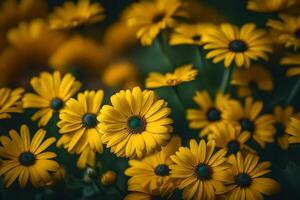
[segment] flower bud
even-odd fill
[[[101,179],[101,183],[105,186],[108,186],[114,184],[116,182],[117,178],[117,174],[113,171],[110,170],[106,172],[102,175]]]

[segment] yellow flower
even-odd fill
[[[38,126],[44,126],[48,123],[52,116],[54,112],[59,112],[63,108],[66,101],[70,98],[78,91],[81,86],[81,83],[75,80],[75,78],[70,74],[65,75],[62,79],[60,73],[56,71],[52,74],[46,72],[42,72],[39,77],[33,77],[30,83],[33,89],[37,94],[33,93],[26,93],[22,99],[24,108],[35,108],[40,109],[32,116],[32,120],[35,121],[39,119]]]
[[[67,29],[79,26],[85,24],[90,24],[95,23],[103,19],[104,17],[103,13],[104,11],[103,7],[98,3],[90,3],[90,0],[79,0],[77,4],[74,4],[74,3],[70,1],[66,2],[60,7],[55,8],[54,12],[49,16],[49,20],[50,28],[55,29]]]
[[[192,199],[197,200],[204,199],[211,200],[215,199],[216,195],[223,193],[226,191],[225,183],[230,180],[228,176],[226,171],[229,167],[226,162],[226,156],[225,158],[226,151],[221,149],[215,152],[215,142],[213,141],[206,144],[205,140],[201,140],[199,144],[194,139],[190,141],[190,147],[181,147],[177,153],[176,151],[176,155],[171,156],[171,158],[175,164],[170,166],[171,170],[171,177],[177,178],[179,183],[179,189],[183,189],[183,199]]]
[[[63,181],[65,178],[66,174],[66,170],[64,166],[60,165],[58,169],[53,173],[52,172],[51,179],[46,185],[49,186],[54,186],[59,183]]]
[[[174,155],[181,145],[181,141],[180,137],[174,136],[166,146],[162,147],[161,151],[154,154],[146,157],[141,160],[129,160],[129,168],[125,170],[125,175],[130,176],[128,183],[128,190],[132,191],[136,184],[140,184],[144,187],[149,189],[150,191],[158,189],[159,185],[167,184],[175,181],[170,176],[170,171],[169,166],[173,163],[170,158],[171,155]]]
[[[275,122],[274,126],[276,130],[275,134],[275,138],[278,144],[283,150],[287,150],[289,146],[288,138],[288,134],[286,133],[286,129],[288,126],[291,118],[294,117],[299,117],[299,113],[295,113],[293,108],[292,106],[288,106],[284,108],[280,107],[281,106],[276,106],[274,109],[274,116]]]
[[[238,95],[242,97],[251,96],[252,94],[251,86],[255,85],[258,89],[258,90],[265,91],[272,91],[274,86],[273,83],[272,75],[269,70],[268,70],[262,66],[258,65],[254,65],[250,67],[252,68],[246,69],[238,69],[233,72],[231,83],[233,85],[238,86],[237,91]]]
[[[259,162],[259,157],[253,154],[249,153],[243,158],[242,154],[238,152],[237,156],[233,155],[229,157],[229,161],[232,165],[229,171],[232,178],[231,183],[228,187],[228,194],[227,192],[228,199],[249,200],[262,200],[264,199],[263,195],[272,195],[276,193],[279,189],[279,185],[274,179],[263,177],[270,172],[269,168],[271,164],[270,162]]]
[[[0,119],[11,118],[11,113],[18,113],[23,112],[22,104],[21,100],[24,89],[20,88],[12,90],[13,89],[5,88],[0,88],[0,98],[1,96],[0,103]]]
[[[223,112],[223,119],[232,123],[238,124],[242,127],[242,131],[248,131],[251,135],[254,140],[264,149],[266,142],[270,143],[274,142],[275,129],[273,128],[274,118],[271,114],[261,114],[263,107],[263,102],[259,101],[253,102],[253,99],[250,97],[246,98],[244,104],[244,108],[241,103],[237,101],[233,101],[229,104],[225,105],[225,112]]]
[[[41,129],[36,132],[31,141],[30,140],[30,134],[27,126],[22,124],[19,135],[16,130],[12,130],[9,132],[9,136],[2,136],[0,139],[1,144],[0,149],[0,157],[3,158],[2,165],[0,165],[0,175],[4,177],[5,186],[8,187],[18,178],[19,182],[21,188],[24,188],[29,180],[36,187],[40,186],[45,184],[51,180],[51,176],[50,172],[55,172],[59,168],[59,164],[51,158],[56,158],[56,154],[52,152],[44,152],[49,146],[55,142],[55,138],[53,137],[43,141],[46,134],[45,130]]]
[[[104,67],[110,59],[111,55],[105,47],[99,45],[95,42],[87,38],[84,38],[80,36],[73,36],[62,44],[53,54],[49,59],[50,66],[57,70],[64,72],[68,71],[72,68],[76,67],[80,68],[84,70],[88,70],[92,76],[95,72],[98,76],[98,72],[102,71]]]
[[[171,109],[167,107],[167,103],[163,99],[159,99],[153,91],[146,90],[142,91],[139,87],[136,87],[131,90],[122,90],[110,97],[112,105],[104,105],[101,110],[98,119],[100,121],[101,131],[103,133],[102,142],[107,145],[108,148],[111,148],[111,152],[115,153],[118,157],[141,158],[166,145],[171,136],[170,137],[172,119],[168,117],[170,115]]]
[[[245,144],[249,139],[250,137],[250,133],[246,131],[242,131],[241,126],[234,126],[233,124],[226,122],[220,122],[215,124],[210,127],[211,134],[207,135],[209,140],[213,140],[216,142],[216,146],[224,149],[227,151],[227,155],[235,154],[238,152],[243,152],[244,150],[248,151],[248,150],[252,151],[250,147]]]
[[[280,44],[284,44],[286,48],[293,47],[295,51],[296,50],[300,47],[300,15],[296,16],[295,16],[284,14],[279,15],[279,16],[281,20],[276,20],[270,19],[266,25],[273,29],[272,30],[274,33],[277,39],[276,39]]]
[[[165,75],[155,72],[151,72],[148,77],[145,81],[145,84],[146,88],[154,88],[176,86],[184,82],[189,82],[195,79],[198,73],[199,72],[195,69],[191,69],[194,67],[190,64],[189,65],[185,65],[177,68],[175,69],[174,73],[166,73]]]
[[[92,149],[89,145],[85,147],[80,154],[80,155],[77,161],[77,167],[81,169],[89,167],[95,167],[96,161],[96,150]],[[102,144],[101,147],[102,149]]]
[[[203,91],[198,91],[194,97],[193,98],[194,102],[200,107],[197,109],[187,109],[186,117],[189,122],[189,127],[193,129],[202,129],[200,132],[200,137],[202,137],[208,133],[209,131],[209,126],[214,124],[223,120],[222,118],[222,114],[224,110],[224,104],[230,99],[229,95],[225,95],[221,93],[217,93],[214,102],[211,98],[208,93],[209,92]]]
[[[207,23],[199,23],[197,24],[182,24],[175,27],[170,37],[170,45],[179,45],[186,44],[195,45],[199,45],[199,46],[203,45],[202,36],[206,31],[214,25]]]
[[[182,4],[180,0],[155,0],[153,1],[143,1],[133,4],[130,10],[130,14],[129,14],[127,22],[129,26],[136,26],[140,27],[137,33],[137,37],[141,40],[142,45],[147,46],[151,45],[156,36],[160,33],[160,31],[167,28],[174,27],[176,23],[175,17],[179,15],[183,15],[183,13],[180,13],[179,10],[181,8]]]
[[[248,0],[247,8],[250,10],[258,12],[277,12],[282,10],[286,10],[286,9],[291,7],[297,4],[297,0]]]
[[[110,170],[106,172],[102,175],[100,182],[101,180],[102,185],[107,186],[114,184],[117,180],[117,176],[116,172]]]
[[[239,28],[233,25],[229,24],[222,24],[214,29],[208,29],[207,33],[203,34],[203,41],[205,44],[204,49],[210,50],[206,57],[209,58],[214,58],[212,63],[218,63],[224,60],[225,67],[230,67],[234,60],[237,67],[244,67],[249,68],[252,60],[257,60],[261,58],[268,61],[268,53],[272,52],[271,41],[264,30],[256,29],[256,25],[252,23],[248,23]]]
[[[100,132],[100,125],[97,117],[99,114],[104,94],[102,90],[96,91],[87,91],[78,94],[77,99],[72,98],[68,100],[65,104],[64,108],[60,112],[59,117],[60,119],[56,126],[60,127],[59,132],[62,135],[57,143],[57,147],[62,145],[70,152],[75,152],[79,154],[83,152],[85,148],[90,147],[90,149],[100,153],[104,150],[103,149],[101,139],[102,134]]]
[[[281,64],[284,65],[291,67],[291,68],[287,70],[287,76],[289,77],[296,76],[300,75],[300,54],[296,54],[296,55],[287,56],[283,58],[282,57]]]
[[[286,132],[291,136],[288,139],[290,144],[295,143],[300,143],[300,119],[295,118],[291,118],[291,120],[286,130]]]

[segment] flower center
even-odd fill
[[[238,141],[234,140],[233,140],[229,142],[228,141],[227,147],[229,156],[231,154],[235,154],[239,151],[240,147],[240,145]]]
[[[207,180],[211,178],[212,173],[211,169],[208,165],[204,164],[200,164],[196,167],[196,171],[195,169],[197,175],[199,178],[199,179],[203,180]]]
[[[162,165],[158,165],[155,169],[155,174],[161,176],[165,176],[169,175],[169,172],[170,170],[168,166],[164,164],[160,164]]]
[[[131,132],[135,133],[139,133],[143,131],[144,131],[145,127],[146,127],[145,120],[138,116],[134,116],[130,117],[127,123],[128,128],[130,131]]]
[[[161,21],[162,21],[165,16],[165,14],[164,13],[161,13],[157,14],[157,15],[153,17],[152,21],[153,23],[157,23]]]
[[[276,131],[275,136],[278,137],[280,137],[284,135],[285,133],[285,126],[281,123],[275,123],[275,126],[274,124]]]
[[[248,49],[247,45],[244,41],[240,40],[235,40],[231,41],[229,45],[229,49],[234,52],[244,52]]]
[[[191,38],[195,41],[200,41],[201,37],[200,35],[196,35]]]
[[[63,109],[64,103],[60,98],[54,98],[51,102],[50,106],[53,110],[57,111],[61,109],[62,107]]]
[[[241,121],[240,119],[240,124],[242,128],[242,131],[248,131],[252,133],[255,129],[255,127],[252,121],[248,119],[242,119]]]
[[[249,187],[251,183],[251,178],[248,174],[244,173],[240,173],[236,178],[236,180],[235,180],[237,185],[241,187]]]
[[[220,111],[215,108],[212,108],[208,110],[206,114],[207,115],[207,119],[210,121],[219,121],[221,119],[221,115]]]
[[[296,38],[300,39],[300,28],[296,29],[296,30],[294,34]]]
[[[94,114],[87,113],[86,115],[85,113],[82,119],[83,123],[86,128],[93,128],[97,125],[98,121],[97,120],[97,116]]]
[[[34,154],[30,152],[23,152],[19,157],[19,163],[20,161],[21,165],[26,166],[30,166],[34,164],[36,159],[35,158]]]

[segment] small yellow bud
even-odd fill
[[[105,186],[108,186],[114,184],[116,182],[117,178],[117,174],[113,171],[110,170],[106,172],[102,175],[101,179],[101,183]]]

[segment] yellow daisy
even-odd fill
[[[297,0],[248,0],[247,8],[250,10],[258,12],[277,12],[283,10],[285,10],[297,4],[298,3]]]
[[[0,98],[1,96],[0,103],[0,119],[11,118],[11,113],[18,113],[23,112],[22,104],[21,100],[24,89],[20,88],[12,90],[13,89],[5,88],[0,88]]]
[[[177,68],[175,69],[174,73],[166,73],[165,75],[155,72],[153,72],[149,73],[148,77],[145,81],[145,84],[146,88],[154,88],[176,86],[184,82],[189,82],[195,79],[198,73],[197,69],[193,69],[193,67],[190,63],[189,65],[185,65]]]
[[[250,133],[246,131],[242,131],[241,126],[234,126],[233,124],[226,122],[220,122],[215,124],[210,127],[211,134],[208,135],[208,140],[213,140],[216,142],[216,146],[224,149],[227,151],[227,155],[235,154],[238,152],[243,152],[243,150],[247,150],[245,151],[251,150],[251,148],[245,144],[249,139],[250,137]]]
[[[51,158],[56,158],[56,154],[52,152],[44,152],[50,145],[54,143],[56,139],[53,137],[43,141],[46,134],[46,131],[42,129],[38,130],[30,142],[30,134],[27,126],[22,124],[19,135],[16,130],[12,130],[9,132],[9,136],[3,136],[0,138],[0,142],[2,146],[0,146],[0,157],[3,158],[2,165],[0,165],[0,175],[4,177],[5,186],[8,187],[18,178],[19,182],[21,188],[24,188],[29,180],[36,187],[43,185],[47,183],[51,180],[51,176],[50,172],[55,172],[59,168],[59,164]]]
[[[272,91],[274,86],[273,81],[272,75],[269,70],[268,71],[265,67],[258,65],[253,65],[255,66],[251,66],[251,68],[247,69],[238,69],[233,72],[231,83],[232,85],[237,86],[237,94],[242,97],[251,96],[252,94],[251,86],[255,86],[259,89],[257,90],[266,91]]]
[[[167,107],[167,103],[163,99],[159,99],[153,91],[146,90],[142,91],[139,87],[136,87],[131,90],[122,90],[110,97],[112,106],[108,105],[103,106],[98,117],[98,121],[100,121],[101,131],[103,133],[102,142],[107,145],[108,148],[119,157],[137,158],[141,158],[166,145],[171,136],[170,137],[172,119],[168,117],[170,115],[171,109]]]
[[[33,121],[39,120],[38,125],[40,126],[44,126],[48,123],[52,116],[54,112],[59,112],[63,108],[66,101],[70,98],[78,91],[81,86],[81,83],[75,80],[75,78],[70,74],[65,75],[61,79],[61,74],[57,71],[51,74],[47,72],[42,72],[39,77],[33,77],[30,83],[33,89],[37,94],[33,93],[26,93],[22,99],[24,108],[33,108],[40,109],[32,117]]]
[[[175,27],[170,37],[170,45],[179,45],[186,44],[195,45],[199,45],[199,46],[203,45],[202,36],[207,30],[213,26],[212,24],[206,23],[200,23],[196,24],[182,24]]]
[[[287,128],[286,131],[290,136],[288,139],[289,143],[300,143],[300,119],[295,118],[291,118],[290,123],[289,123]]]
[[[271,170],[268,169],[272,163],[268,162],[259,162],[259,157],[255,155],[250,153],[243,157],[241,153],[239,153],[235,156],[233,155],[229,157],[229,161],[232,166],[229,171],[230,177],[232,177],[231,184],[227,187],[228,191],[227,196],[228,194],[228,199],[237,200],[262,200],[264,199],[263,195],[272,195],[276,193],[279,189],[279,184],[274,180],[270,178],[265,177]]]
[[[162,147],[161,151],[154,154],[146,157],[141,160],[129,160],[129,168],[125,170],[125,175],[130,176],[128,183],[128,190],[133,191],[136,184],[140,184],[144,187],[149,189],[151,191],[157,189],[160,185],[169,183],[175,181],[170,178],[170,171],[169,166],[173,163],[170,158],[171,155],[174,155],[181,145],[181,141],[180,137],[174,136],[166,146]]]
[[[271,41],[264,30],[256,29],[256,25],[252,23],[248,23],[239,28],[233,25],[229,24],[221,24],[220,26],[213,29],[208,29],[207,33],[203,34],[204,49],[210,50],[206,56],[208,59],[213,58],[213,63],[218,63],[224,60],[225,67],[230,67],[234,60],[237,67],[244,67],[249,68],[252,60],[257,60],[261,58],[268,61],[268,53],[272,52]]]
[[[80,155],[77,161],[77,167],[81,169],[88,167],[95,167],[96,163],[96,150],[92,149],[89,145],[85,147],[80,154]],[[100,144],[101,146],[102,149],[102,144]]]
[[[243,131],[247,131],[251,133],[252,138],[264,149],[266,142],[270,143],[274,142],[275,128],[273,127],[274,119],[273,115],[267,114],[261,114],[263,107],[263,102],[259,101],[254,102],[252,98],[249,97],[245,99],[244,106],[238,101],[233,101],[229,104],[225,105],[225,112],[223,112],[223,116],[224,120],[240,125]]]
[[[217,194],[225,193],[226,189],[225,184],[230,179],[227,174],[227,170],[229,166],[227,164],[225,155],[226,151],[221,149],[215,153],[215,142],[213,141],[206,144],[205,140],[201,140],[199,144],[194,139],[190,141],[190,147],[181,147],[177,153],[176,151],[176,155],[171,156],[171,158],[175,164],[170,166],[171,170],[171,177],[177,178],[179,183],[179,189],[183,189],[183,199],[188,199],[201,200],[199,199],[211,200],[215,199]]]
[[[104,17],[103,13],[104,11],[103,7],[98,3],[91,3],[90,0],[79,0],[77,4],[74,3],[70,1],[65,2],[61,7],[59,7],[55,8],[54,12],[49,16],[49,20],[50,28],[55,29],[67,29],[76,27],[85,24],[90,24],[95,23],[103,19]]]
[[[300,15],[296,16],[289,15],[285,14],[282,14],[278,17],[282,20],[276,20],[270,19],[266,25],[273,29],[272,30],[276,36],[276,41],[277,41],[282,44],[287,48],[292,47],[294,47],[294,50],[297,50],[300,46]]]
[[[293,55],[287,56],[281,59],[281,64],[287,66],[291,68],[289,69],[288,69],[286,74],[287,74],[288,77],[296,76],[300,75],[300,54],[297,54]]]
[[[201,129],[200,133],[200,137],[202,137],[208,133],[209,131],[209,126],[214,124],[217,122],[223,121],[222,116],[222,114],[224,109],[224,105],[228,100],[229,102],[230,97],[229,95],[225,95],[222,93],[217,93],[214,102],[211,98],[208,93],[209,92],[203,91],[198,91],[194,97],[193,98],[194,102],[200,107],[197,109],[187,109],[186,117],[189,122],[189,127],[192,129]]]
[[[175,17],[184,14],[179,11],[182,5],[181,0],[159,0],[149,1],[145,0],[140,2],[133,4],[130,10],[130,14],[129,14],[127,22],[129,26],[136,26],[140,27],[137,33],[137,37],[141,40],[142,45],[147,46],[151,45],[156,36],[160,33],[160,31],[167,28],[174,27],[176,23]]]
[[[101,136],[99,124],[97,117],[99,114],[103,99],[104,94],[102,90],[96,91],[87,91],[78,94],[77,99],[72,98],[68,100],[65,104],[64,108],[60,112],[59,117],[60,119],[56,126],[60,127],[59,132],[62,135],[57,143],[57,146],[62,146],[70,152],[74,152],[80,154],[88,147],[92,150],[101,153],[103,150],[101,139]]]

